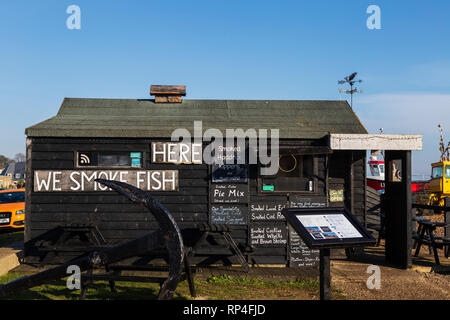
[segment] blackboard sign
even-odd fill
[[[250,245],[260,247],[282,247],[286,246],[288,240],[288,236],[287,227],[285,224],[253,224],[250,228],[249,233],[250,241]]]
[[[310,250],[307,246],[302,240],[296,231],[289,225],[289,267],[314,267],[318,266],[320,260],[319,257],[319,250]]]
[[[289,227],[289,265],[292,267],[315,267],[319,262],[319,250],[310,250],[290,225]],[[326,197],[312,197],[290,196],[290,207],[295,208],[322,208],[326,207]]]
[[[248,185],[244,184],[213,184],[210,186],[211,202],[214,203],[248,203],[249,192],[248,191]]]
[[[212,183],[247,183],[248,179],[248,165],[244,164],[212,164]]]
[[[249,204],[249,217],[251,221],[274,221],[285,220],[285,218],[281,212],[286,206],[286,202],[257,202]]]
[[[290,204],[290,208],[325,208],[326,206],[326,197],[308,197],[294,196],[290,196],[289,199]]]
[[[210,220],[212,224],[218,224],[239,225],[247,225],[247,206],[229,205],[210,205]]]

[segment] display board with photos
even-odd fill
[[[299,235],[310,249],[333,248],[341,248],[357,246],[364,246],[373,245],[377,242],[372,236],[368,230],[364,228],[349,210],[345,208],[284,208],[283,213],[289,223]]]

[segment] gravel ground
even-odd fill
[[[450,259],[441,262],[446,264],[440,270],[446,270],[446,274],[431,272],[431,266],[423,266],[423,258],[419,261],[422,266],[415,264],[412,269],[406,270],[395,268],[378,263],[381,273],[381,289],[368,289],[367,284],[367,280],[372,273],[367,273],[367,268],[372,264],[377,264],[377,261],[371,262],[365,262],[343,261],[336,260],[331,262],[332,284],[337,289],[342,290],[346,299],[353,300],[424,300],[450,300],[450,275],[448,272],[450,269]]]

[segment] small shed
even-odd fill
[[[252,248],[244,253],[250,264],[316,267],[319,254],[308,250],[293,230],[290,230],[280,211],[285,207],[311,207],[346,206],[364,225],[366,221],[365,197],[366,150],[331,150],[330,141],[331,134],[367,134],[366,130],[346,101],[254,100],[197,100],[181,99],[182,90],[171,95],[164,91],[153,90],[156,99],[103,99],[65,98],[57,114],[53,117],[26,129],[27,141],[27,173],[25,247],[26,262],[35,262],[41,260],[40,250],[53,243],[46,236],[54,229],[71,223],[93,225],[99,230],[107,243],[114,244],[135,238],[157,228],[155,221],[148,218],[143,208],[106,189],[94,182],[95,177],[125,181],[150,191],[174,216],[182,231],[185,245],[192,246],[199,240],[198,223],[229,224],[233,230],[231,235],[241,248]],[[175,129],[183,129],[192,134],[192,142],[212,129],[225,133],[227,129],[257,130],[279,130],[279,156],[277,160],[278,174],[261,176],[261,162],[227,165],[208,164],[199,156],[211,142],[201,141],[197,151],[193,142],[186,159],[170,160],[171,137]],[[238,263],[233,256],[225,256],[216,261],[210,257],[196,258],[195,263],[206,262],[223,264]],[[46,257],[46,263],[60,263],[73,257],[73,253],[65,253]],[[205,244],[213,251],[220,239],[208,238]],[[264,149],[258,144],[258,153]]]

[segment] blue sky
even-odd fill
[[[365,1],[359,0],[333,1],[251,1],[81,1],[10,1],[0,0],[0,104],[2,119],[0,130],[0,153],[10,157],[25,150],[25,128],[55,115],[64,97],[147,98],[150,84],[187,84],[188,99],[303,99],[335,100],[347,98],[338,93],[337,80],[355,71],[359,72],[364,93],[354,98],[354,109],[370,133],[377,133],[381,126],[385,133],[415,133],[424,135],[424,150],[413,154],[413,174],[429,174],[430,163],[439,160],[437,123],[443,123],[446,139],[450,138],[450,22],[450,1],[403,1]],[[66,27],[67,9],[71,4],[81,7],[81,30],[70,30]],[[366,25],[368,5],[378,5],[381,10],[381,30],[369,30]]]

